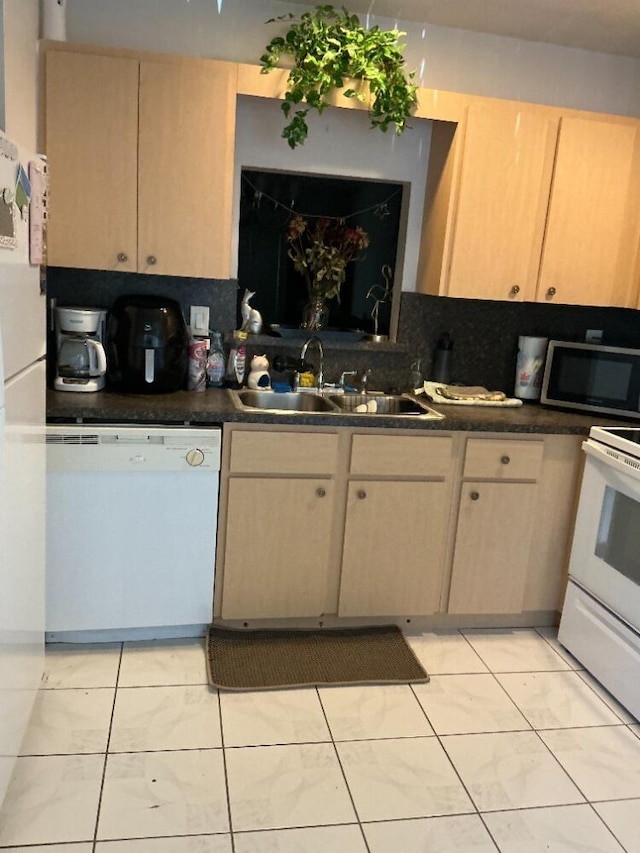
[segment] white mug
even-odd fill
[[[520,336],[518,340],[518,352],[516,365],[515,394],[517,398],[529,400],[538,400],[540,396],[548,341],[547,337],[538,337]]]

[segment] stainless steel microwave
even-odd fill
[[[625,348],[551,340],[548,346],[541,396],[541,403],[563,408],[629,417],[640,417],[640,349]]]

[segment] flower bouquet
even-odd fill
[[[286,236],[289,246],[288,255],[293,262],[296,272],[303,277],[307,288],[308,302],[303,314],[301,328],[315,331],[326,327],[329,312],[326,302],[334,298],[340,301],[340,289],[345,280],[347,264],[358,259],[361,253],[369,244],[368,234],[359,226],[348,226],[344,220],[322,217],[315,218],[312,223],[300,215],[294,215],[289,223]]]

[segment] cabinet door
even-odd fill
[[[557,123],[546,115],[498,104],[478,104],[469,107],[468,112],[459,188],[456,204],[454,231],[447,292],[447,296],[492,299],[534,300],[550,183]]]
[[[233,162],[235,130],[235,74],[238,66],[230,63],[189,61],[182,63],[162,63],[143,61],[140,67],[139,195],[138,272],[225,279],[230,277]]]
[[[637,132],[635,125],[574,118],[563,118],[561,124],[538,289],[538,300],[572,304],[635,307],[636,299],[633,278],[634,261],[637,250],[637,207],[633,204],[632,181]]]
[[[339,616],[374,616],[428,614],[439,611],[443,558],[449,513],[447,484],[442,482],[352,481],[349,485],[339,604]]]
[[[462,487],[456,537],[448,612],[452,613],[483,614],[519,613],[522,609],[533,531],[533,515],[537,485],[533,484],[513,483],[483,483],[465,482]]]
[[[46,54],[46,96],[45,135],[50,187],[47,234],[47,258],[50,265],[68,267],[136,271],[138,84],[138,61],[131,59],[51,51]]]
[[[319,616],[324,612],[327,577],[329,567],[334,484],[327,479],[233,478],[229,480],[227,521],[222,599],[222,618],[234,619]]]

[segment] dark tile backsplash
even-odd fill
[[[422,359],[423,371],[427,379],[437,338],[448,331],[454,343],[451,381],[461,384],[480,385],[509,393],[513,392],[518,339],[520,335],[544,336],[553,339],[584,341],[587,329],[603,329],[603,344],[640,347],[640,311],[629,309],[588,307],[531,303],[510,303],[495,301],[459,299],[403,293],[399,324],[399,341],[408,345],[410,351]]]
[[[343,370],[372,369],[370,387],[408,389],[411,363],[420,358],[423,376],[429,378],[434,348],[440,335],[448,331],[454,344],[451,381],[463,384],[478,384],[512,393],[513,388],[518,335],[532,335],[569,340],[584,340],[586,329],[602,329],[604,344],[640,347],[640,312],[630,309],[598,308],[530,303],[512,303],[427,296],[414,293],[402,293],[397,344],[326,344],[325,349],[325,375],[328,381],[335,381]],[[62,304],[109,308],[117,296],[129,293],[140,293],[171,297],[179,301],[188,321],[190,304],[209,305],[212,328],[227,332],[236,326],[237,284],[236,280],[211,280],[49,267],[47,274],[48,295]],[[271,358],[278,353],[290,354],[299,350],[303,337],[298,341],[285,341],[267,336],[249,337],[248,354],[265,353]]]
[[[47,291],[49,298],[55,298],[60,305],[110,308],[117,296],[134,293],[155,295],[172,298],[180,302],[188,323],[190,305],[204,305],[210,307],[210,327],[223,332],[234,327],[236,318],[236,304],[237,284],[236,280],[220,280],[150,275],[122,272],[87,270],[68,268],[48,267],[47,272]]]

